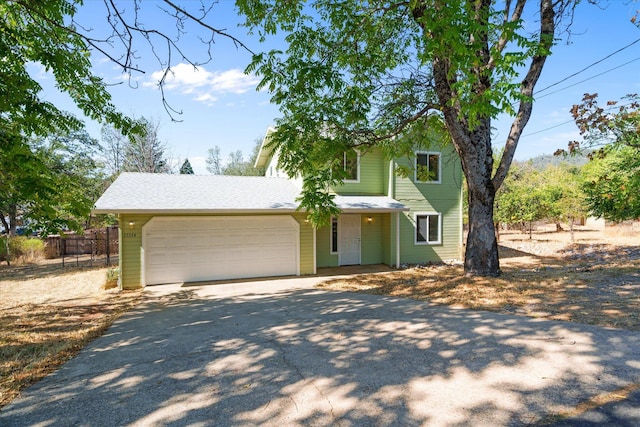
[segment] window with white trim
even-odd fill
[[[441,213],[415,213],[415,245],[441,244]]]
[[[337,217],[332,217],[331,219],[330,236],[330,253],[334,254],[339,252],[338,251],[338,221]]]
[[[415,182],[432,183],[441,183],[441,153],[437,152],[415,152],[414,178]]]
[[[343,154],[342,167],[346,175],[344,179],[346,181],[359,181],[359,154],[353,150],[349,150]]]

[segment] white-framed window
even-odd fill
[[[337,254],[338,252],[338,221],[337,217],[332,217],[331,219],[330,232],[330,253],[333,254]]]
[[[432,183],[439,184],[441,181],[441,153],[437,152],[422,151],[418,151],[415,153],[414,176],[414,181],[422,183]]]
[[[343,154],[342,168],[346,174],[344,181],[347,182],[359,182],[360,159],[360,155],[354,150],[349,150]]]
[[[414,214],[415,230],[415,245],[426,245],[441,244],[441,231],[442,227],[441,222],[441,214],[434,212],[419,212]]]

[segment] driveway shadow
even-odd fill
[[[640,380],[640,338],[637,333],[505,315],[453,309],[410,300],[308,289],[222,298],[199,296],[197,289],[186,288],[176,294],[149,301],[137,311],[131,312],[54,374],[27,390],[24,396],[0,412],[0,425],[188,425],[385,426],[440,425],[444,426],[531,425],[551,413],[564,411],[598,394],[613,391]]]

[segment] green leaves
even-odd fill
[[[632,146],[616,145],[606,148],[606,155],[593,158],[584,168],[585,181],[582,187],[586,195],[586,202],[593,215],[615,221],[619,221],[640,218],[640,149]]]
[[[579,152],[586,148],[600,148],[590,155],[591,160],[584,168],[585,179],[582,187],[587,196],[587,204],[592,214],[609,220],[618,221],[640,217],[640,102],[638,95],[628,95],[621,104],[616,101],[608,101],[606,108],[599,106],[597,94],[585,94],[581,103],[573,106],[572,114],[584,140],[581,144],[575,141],[569,143],[569,152]]]
[[[91,72],[90,52],[85,40],[67,23],[76,11],[76,2],[68,0],[55,0],[44,2],[18,1],[4,1],[0,2],[0,71],[0,110],[2,114],[0,121],[3,127],[13,129],[12,132],[28,136],[34,135],[43,136],[56,131],[68,132],[81,129],[82,123],[70,114],[60,110],[51,103],[39,99],[40,86],[29,74],[26,68],[28,64],[40,64],[45,71],[53,74],[58,88],[69,95],[78,107],[89,117],[98,121],[111,123],[126,134],[139,131],[134,122],[117,111],[103,81]]]
[[[91,156],[95,149],[97,142],[89,137],[84,131],[71,133],[53,134],[48,137],[31,140],[13,135],[4,134],[0,148],[0,215],[10,219],[10,227],[15,227],[17,221],[33,230],[40,231],[44,234],[56,233],[66,229],[81,230],[100,189],[102,177],[96,174],[96,166]]]

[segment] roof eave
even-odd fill
[[[272,156],[272,147],[267,148],[268,140],[271,133],[275,132],[275,128],[270,126],[267,130],[264,137],[257,155],[254,165],[255,168],[265,167],[269,158]]]
[[[339,208],[342,213],[384,213],[405,212],[410,211],[410,208],[404,207],[402,208]]]
[[[93,209],[92,214],[138,214],[142,215],[151,214],[255,214],[278,213],[293,213],[298,210],[294,208],[281,208],[259,209],[144,209],[105,208],[101,209]]]

